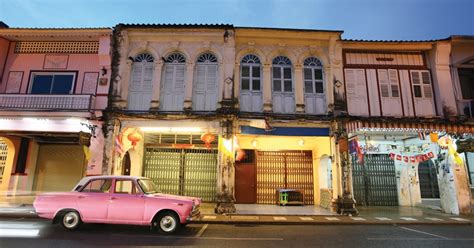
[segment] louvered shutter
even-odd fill
[[[389,88],[389,80],[387,70],[378,70],[378,76],[380,89],[381,97],[390,97]]]
[[[423,86],[423,93],[425,98],[432,98],[432,93],[431,82],[429,72],[425,71],[423,71],[422,73],[421,71]]]
[[[390,89],[391,97],[396,97],[398,98],[400,96],[399,91],[398,73],[398,71],[393,69],[389,69],[391,70],[388,70],[390,86]]]

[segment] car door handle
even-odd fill
[[[80,199],[84,198],[84,196],[78,196],[79,200]]]
[[[111,197],[110,200],[116,200],[116,198],[115,197]]]

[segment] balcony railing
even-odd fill
[[[95,97],[92,95],[50,95],[28,94],[0,94],[0,109],[21,110],[66,110],[89,111],[93,109]]]

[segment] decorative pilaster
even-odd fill
[[[153,90],[151,104],[150,110],[155,111],[157,111],[159,108],[160,99],[161,81],[162,74],[163,62],[164,61],[160,60],[154,63],[154,72],[152,84],[153,86]]]
[[[263,110],[265,112],[272,112],[272,100],[271,71],[271,64],[267,63],[263,65]]]
[[[195,64],[192,62],[186,64],[185,80],[184,91],[185,91],[184,98],[184,105],[183,109],[186,110],[192,110],[192,98],[193,84],[193,80],[194,70]]]
[[[302,65],[298,64],[294,67],[295,88],[295,93],[296,113],[304,113],[305,111],[304,93],[303,74],[303,70]]]

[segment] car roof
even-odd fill
[[[78,184],[82,184],[94,179],[129,179],[133,180],[140,179],[147,179],[147,178],[139,176],[133,176],[115,175],[99,175],[95,176],[89,176],[82,178]]]
[[[114,179],[112,178],[119,179],[142,179],[146,177],[137,176],[133,176],[117,175],[99,175],[95,176],[90,176],[84,177],[90,179],[103,178],[107,178]]]

